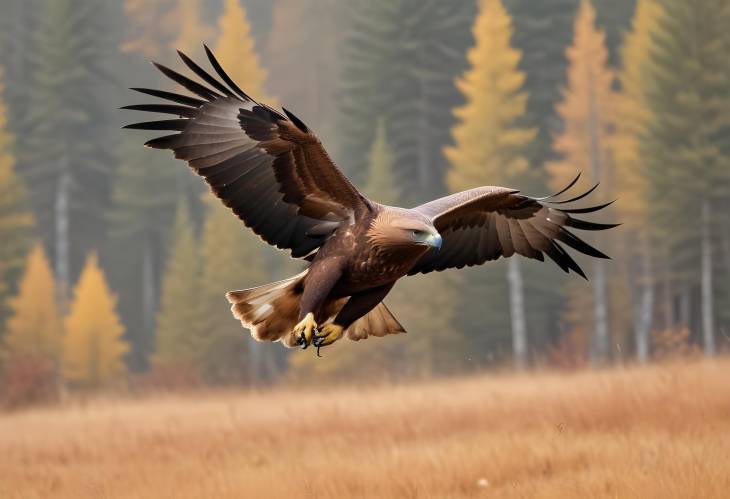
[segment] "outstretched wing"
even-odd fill
[[[586,278],[582,269],[561,245],[562,243],[581,253],[598,258],[610,258],[576,236],[568,228],[597,231],[613,228],[619,224],[600,224],[574,218],[572,214],[583,214],[599,211],[612,203],[582,208],[561,208],[563,204],[580,200],[592,192],[597,186],[580,195],[564,201],[555,201],[556,197],[570,189],[578,181],[579,175],[566,188],[550,197],[538,199],[522,195],[516,190],[500,187],[481,187],[461,192],[429,202],[413,209],[429,217],[442,236],[443,242],[440,251],[431,250],[418,260],[409,275],[482,264],[487,261],[517,254],[542,261],[547,254],[566,274],[571,270]]]
[[[351,223],[362,211],[371,209],[368,200],[358,192],[332,161],[315,135],[295,116],[285,109],[283,114],[250,98],[226,74],[210,50],[205,47],[208,58],[218,78],[211,75],[182,53],[178,52],[183,62],[200,80],[196,81],[159,64],[154,65],[165,75],[196,96],[192,96],[144,88],[132,89],[172,103],[132,105],[122,109],[127,109],[175,115],[175,119],[135,123],[124,128],[148,130],[168,130],[178,132],[150,140],[144,145],[155,148],[173,150],[176,158],[186,160],[192,169],[206,180],[212,190],[243,222],[268,243],[291,251],[292,257],[304,257],[319,247],[340,224]]]

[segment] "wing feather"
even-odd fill
[[[605,254],[569,231],[568,227],[585,230],[598,231],[613,228],[616,224],[601,224],[574,218],[571,214],[591,213],[602,210],[612,203],[606,203],[586,208],[561,208],[563,204],[583,199],[595,190],[596,186],[565,201],[552,201],[558,196],[568,191],[578,181],[578,176],[568,186],[552,196],[538,199],[522,195],[516,190],[500,187],[480,187],[435,200],[414,209],[429,217],[442,235],[443,243],[441,251],[431,250],[415,263],[409,274],[421,273],[481,264],[502,257],[509,257],[515,254],[543,261],[545,254],[567,273],[572,271],[585,278],[585,274],[578,264],[558,242],[563,243],[578,252],[596,258],[609,258]]]
[[[194,95],[193,97],[166,91],[140,88],[134,90],[172,103],[126,105],[127,110],[175,115],[177,119],[155,120],[131,124],[124,128],[148,130],[171,130],[179,133],[150,139],[145,145],[154,148],[172,150],[176,158],[187,161],[191,168],[206,180],[214,194],[260,237],[279,248],[290,250],[294,257],[306,256],[319,247],[339,226],[372,209],[371,203],[353,186],[332,161],[315,135],[289,110],[283,114],[252,99],[235,84],[222,68],[211,51],[205,46],[206,54],[214,72],[210,73],[182,52],[178,52],[183,63],[193,73],[190,77],[157,63],[153,64],[166,76]],[[317,226],[319,231],[309,231]]]

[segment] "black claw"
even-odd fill
[[[309,345],[306,341],[306,336],[305,338],[304,332],[301,332],[297,341],[297,345],[301,345],[302,349],[306,349]]]
[[[317,350],[316,349],[316,353],[317,357],[321,358],[322,356],[320,354],[320,350],[321,346],[319,345],[315,345]]]

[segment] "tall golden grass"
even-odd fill
[[[0,498],[298,498],[392,497],[397,498],[692,498],[730,498],[730,360],[678,364],[572,373],[503,374],[393,386],[281,389],[258,393],[217,393],[150,397],[140,400],[101,400],[0,415]]]

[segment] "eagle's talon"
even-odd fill
[[[317,348],[320,348],[331,344],[340,339],[343,335],[344,331],[343,327],[333,323],[325,324],[315,335],[313,343]]]
[[[317,325],[314,319],[314,315],[311,312],[306,315],[304,319],[295,326],[292,332],[297,339],[296,344],[301,345],[301,349],[305,349],[311,344],[313,339],[317,333]]]

